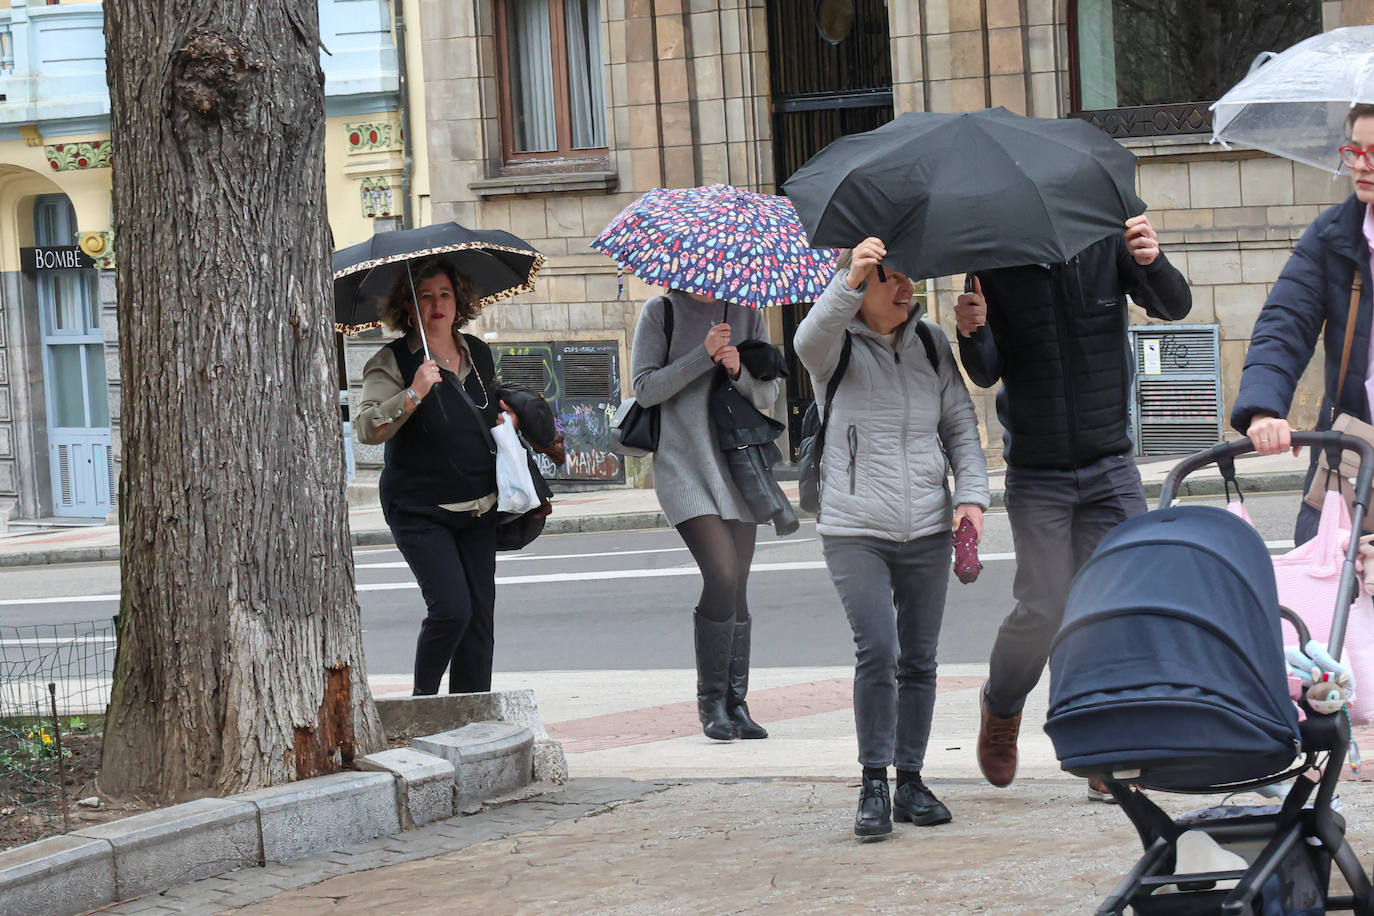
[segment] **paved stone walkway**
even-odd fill
[[[887,841],[860,843],[851,835],[851,817],[857,790],[850,782],[781,781],[697,782],[642,794],[636,802],[553,823],[541,829],[464,846],[431,858],[340,876],[242,909],[253,916],[318,916],[341,913],[449,914],[457,910],[487,914],[585,913],[624,916],[666,913],[917,913],[928,916],[1090,913],[1134,861],[1139,849],[1132,827],[1118,809],[1086,800],[1079,782],[1035,782],[1000,791],[971,781],[939,786],[956,820],[936,829],[900,825]],[[1374,829],[1374,793],[1362,786],[1348,794],[1346,805],[1362,859],[1367,862]],[[1198,798],[1170,798],[1175,812],[1202,804]]]
[[[945,781],[936,786],[956,816],[952,824],[930,829],[899,825],[890,839],[859,843],[850,830],[857,789],[851,780],[780,780],[660,783],[577,779],[563,791],[313,859],[236,872],[114,907],[106,912],[314,916],[326,914],[534,914],[554,911],[622,916],[667,913],[917,913],[927,916],[1091,913],[1140,852],[1133,830],[1118,808],[1087,801],[1080,781],[1029,781],[1001,791],[972,780]],[[1374,841],[1374,788],[1352,784],[1342,794],[1356,852],[1368,863]],[[1164,795],[1160,802],[1175,813],[1219,800]]]
[[[103,909],[101,914],[186,914],[204,916],[229,911],[279,895],[290,890],[308,887],[338,876],[369,873],[381,867],[418,861],[429,861],[483,843],[533,831],[537,831],[566,820],[586,817],[613,809],[617,805],[668,789],[673,783],[643,782],[615,779],[582,779],[556,789],[524,800],[490,808],[478,814],[457,817],[362,845],[287,863],[269,863],[265,868],[250,868],[199,881]],[[377,912],[407,912],[399,899],[384,906],[346,905],[329,911],[335,914],[357,914]],[[447,912],[455,911],[450,900]]]

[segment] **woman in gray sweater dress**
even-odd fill
[[[660,440],[652,462],[655,491],[666,518],[679,532],[701,571],[704,586],[694,616],[699,715],[705,736],[718,740],[767,737],[767,731],[751,719],[745,699],[748,685],[751,625],[746,596],[747,580],[758,527],[730,479],[708,412],[708,402],[718,364],[731,374],[735,387],[761,409],[767,409],[777,396],[779,382],[756,380],[742,364],[735,344],[751,339],[768,341],[767,327],[759,311],[673,289],[666,296],[651,299],[643,306],[634,336],[631,365],[635,396],[640,405],[660,407]],[[666,339],[664,314],[672,308],[672,340]]]

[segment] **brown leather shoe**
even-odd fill
[[[980,701],[981,717],[977,748],[977,756],[981,772],[992,785],[1005,788],[1013,781],[1017,766],[1017,741],[1021,719],[1020,714],[1007,718],[997,717],[987,710],[985,692],[980,691]]]

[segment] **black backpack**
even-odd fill
[[[802,437],[798,450],[799,505],[806,512],[818,514],[820,503],[820,466],[833,399],[850,360],[852,345],[852,336],[847,330],[841,352],[835,371],[826,384],[824,420],[822,420],[815,400],[809,405],[803,417],[801,433]],[[932,367],[939,372],[939,354],[927,325],[918,317],[916,329]]]

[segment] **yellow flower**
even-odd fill
[[[51,735],[44,730],[41,734],[41,738],[44,745],[50,746],[53,742],[53,739]]]

